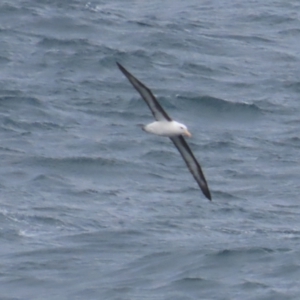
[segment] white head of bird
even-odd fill
[[[146,132],[162,136],[166,136],[169,137],[182,135],[183,136],[191,137],[191,133],[189,132],[187,127],[183,124],[175,121],[156,121],[144,126],[143,128]]]

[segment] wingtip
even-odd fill
[[[198,183],[201,190],[203,194],[208,200],[212,201],[212,199],[211,194],[209,189],[208,184],[207,184],[203,174],[202,173],[203,179],[203,181],[199,182],[201,183]]]
[[[116,63],[119,69],[124,73],[124,71],[126,71],[124,67],[118,62],[116,60]]]
[[[129,78],[133,76],[119,63],[117,61],[116,63],[121,72],[130,80]]]
[[[209,190],[207,186],[206,188],[202,190],[203,193],[208,200],[212,201],[212,198]]]

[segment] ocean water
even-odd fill
[[[47,299],[148,299],[171,300],[216,299],[273,300],[300,299],[300,195],[300,136],[300,5],[298,0],[236,1],[177,1],[127,1],[5,0],[0,2],[0,156],[1,160],[0,179],[0,300]],[[117,60],[151,89],[171,117],[186,124],[194,136],[187,141],[202,167],[212,193],[213,202],[206,200],[170,140],[147,134],[136,125],[151,123],[153,118],[147,106],[116,66]]]

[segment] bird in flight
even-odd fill
[[[126,76],[129,81],[138,92],[144,100],[150,109],[156,121],[144,126],[143,125],[143,130],[149,133],[169,137],[176,147],[180,153],[188,168],[201,189],[203,193],[207,199],[212,200],[209,188],[203,173],[200,165],[193,154],[184,137],[184,136],[191,137],[191,133],[190,133],[185,125],[171,119],[159,103],[156,98],[148,87],[147,87],[140,81],[129,72],[120,64],[117,61],[117,64],[122,73]]]

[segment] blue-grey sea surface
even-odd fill
[[[235,0],[183,1],[93,0],[1,0],[0,5],[0,258],[0,300],[101,299],[118,300],[125,299],[194,300],[202,299],[271,300],[300,299],[300,76],[300,2],[296,0],[239,1]],[[138,125],[152,122],[153,118],[147,106],[117,67],[117,60],[150,88],[171,117],[187,125],[194,136],[187,141],[203,169],[212,193],[212,203],[204,197],[177,150],[169,139],[144,133]]]

